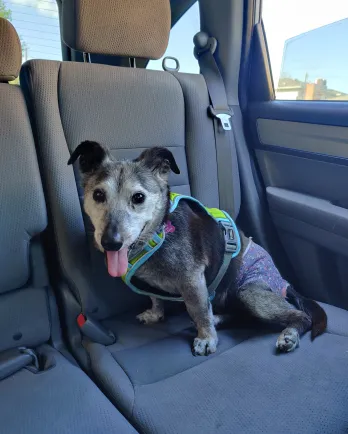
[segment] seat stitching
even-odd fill
[[[129,375],[126,370],[122,367],[114,356],[112,352],[110,351],[108,347],[106,347],[106,348],[111,356],[117,364],[122,370],[125,374],[133,388],[133,400],[131,408],[131,412],[130,417],[133,417],[134,410],[135,406],[136,392],[136,388]]]

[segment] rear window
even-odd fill
[[[162,70],[162,61],[164,57],[170,56],[179,60],[180,66],[180,72],[195,73],[199,73],[199,66],[197,61],[194,56],[193,51],[194,47],[193,40],[194,35],[200,31],[200,24],[199,5],[197,1],[180,19],[171,30],[167,49],[162,59],[149,61],[147,68],[149,69]],[[168,66],[173,67],[173,63]]]
[[[62,59],[58,11],[56,0],[0,0],[0,16],[9,20],[14,26],[20,38],[22,46],[22,62],[31,59],[37,59],[60,60]]]

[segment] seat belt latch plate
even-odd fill
[[[211,105],[208,110],[210,115],[215,118],[219,120],[223,130],[228,131],[232,130],[232,128],[230,120],[233,114],[229,109],[219,110],[214,109]]]
[[[231,116],[229,114],[223,113],[222,114],[218,114],[217,113],[216,118],[220,119],[221,124],[222,128],[226,131],[230,131],[232,129],[231,126],[230,120]]]

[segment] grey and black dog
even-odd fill
[[[317,303],[301,296],[289,284],[283,296],[272,291],[264,280],[248,282],[238,288],[237,282],[243,256],[250,241],[241,233],[242,247],[241,252],[231,263],[217,290],[212,304],[208,298],[208,286],[216,276],[222,264],[225,246],[223,231],[216,221],[193,202],[182,200],[170,217],[171,224],[175,227],[175,231],[167,234],[166,239],[161,248],[138,269],[135,276],[140,282],[167,293],[181,295],[198,332],[193,344],[193,355],[207,355],[216,351],[218,342],[216,326],[225,321],[236,307],[265,322],[276,324],[285,328],[278,338],[276,346],[279,351],[288,352],[294,350],[299,344],[299,337],[312,328],[312,339],[326,330],[327,318],[325,312]],[[108,270],[111,276],[122,276],[127,270],[129,252],[140,252],[153,235],[167,220],[170,206],[168,178],[170,171],[181,173],[172,154],[168,149],[156,147],[147,150],[134,160],[117,161],[101,144],[86,140],[80,144],[72,154],[68,164],[72,164],[79,158],[84,191],[84,209],[94,225],[94,237],[97,248],[106,254]],[[164,319],[163,301],[152,297],[152,307],[138,316],[138,320],[145,323],[153,323]]]

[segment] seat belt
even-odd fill
[[[8,350],[0,353],[0,381],[14,374],[20,370],[30,365],[34,366],[39,371],[39,364],[38,359],[34,351],[27,348],[22,347]]]
[[[208,108],[208,115],[213,118],[217,158],[219,193],[220,208],[226,210],[235,219],[238,213],[240,193],[240,188],[237,157],[235,142],[231,119],[233,115],[233,112],[228,105],[225,87],[222,77],[214,56],[217,45],[217,40],[204,32],[198,32],[194,38],[194,54],[200,66],[200,71],[206,82],[211,104]]]

